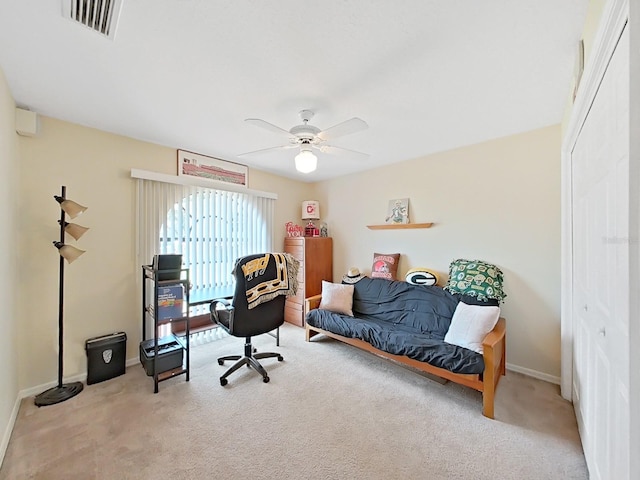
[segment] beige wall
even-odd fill
[[[68,197],[88,207],[88,211],[73,221],[90,229],[75,245],[88,252],[65,269],[65,377],[86,372],[85,339],[117,331],[125,331],[128,335],[127,358],[137,358],[141,330],[139,281],[140,269],[135,258],[135,181],[130,178],[130,169],[137,168],[169,174],[176,173],[176,149],[159,146],[41,116],[41,133],[35,138],[20,137],[22,174],[19,196],[20,202],[20,315],[21,328],[27,333],[20,346],[20,388],[25,389],[53,381],[56,377],[57,314],[58,296],[58,256],[51,242],[58,237],[59,206],[52,197],[60,192],[61,185],[66,185]],[[275,211],[276,224],[284,226],[285,221],[299,214],[299,201],[303,196],[305,185],[256,171],[250,170],[250,188],[271,191],[279,195]]]
[[[501,308],[508,325],[507,360],[511,365],[538,372],[558,380],[560,367],[560,125],[488,142],[320,183],[317,188],[322,214],[334,239],[334,280],[338,280],[351,265],[367,273],[371,270],[373,253],[401,253],[400,275],[414,267],[426,267],[438,270],[445,278],[450,262],[457,258],[481,259],[499,265],[505,274],[505,286],[508,297]],[[410,197],[410,217],[412,222],[435,222],[431,229],[397,230],[368,230],[365,225],[383,223],[389,199]]]
[[[589,2],[582,38],[584,42],[585,63],[589,61],[590,56],[593,49],[594,40],[600,24],[605,5],[607,4],[608,0],[589,0]]]
[[[17,189],[19,157],[17,147],[17,135],[15,131],[15,104],[10,92],[3,73],[0,68],[0,168],[2,172],[0,176],[0,203],[5,207],[0,210],[0,263],[0,303],[2,310],[0,317],[0,363],[2,370],[0,377],[0,464],[11,433],[12,420],[19,390],[18,377],[20,369],[18,359],[18,325],[19,321],[16,298],[16,280],[18,273],[14,252],[19,231],[17,223],[18,202]]]
[[[276,247],[280,246],[286,220],[299,221],[300,200],[316,197],[321,201],[321,210],[335,243],[334,261],[335,281],[352,264],[369,271],[373,252],[402,252],[401,273],[414,266],[428,266],[446,274],[450,260],[460,257],[480,258],[499,264],[505,272],[508,298],[502,309],[509,322],[509,363],[556,377],[559,371],[559,127],[551,127],[314,185],[304,184],[251,169],[249,187],[278,193],[276,213]],[[85,339],[115,331],[126,331],[129,338],[127,358],[136,358],[140,327],[138,281],[139,269],[135,262],[134,224],[135,186],[129,175],[131,167],[173,174],[176,167],[175,149],[162,147],[48,118],[41,118],[41,133],[35,138],[20,137],[23,171],[20,187],[21,208],[20,288],[21,325],[26,333],[20,344],[20,389],[51,382],[56,376],[57,306],[57,256],[51,242],[57,238],[58,206],[52,198],[64,183],[69,197],[90,207],[76,222],[92,229],[76,244],[88,253],[66,269],[65,322],[65,377],[81,373],[86,370]],[[427,230],[369,231],[364,225],[382,222],[389,198],[409,197],[412,222],[433,221],[437,225]]]
[[[277,193],[276,224],[276,248],[280,246],[286,220],[299,222],[300,200],[317,198],[335,244],[334,265],[336,282],[351,264],[369,272],[373,252],[402,252],[401,273],[414,266],[432,267],[445,274],[452,259],[462,257],[479,258],[499,264],[505,273],[508,297],[502,311],[508,320],[509,364],[556,378],[559,374],[559,125],[313,185],[304,184],[251,169],[249,187]],[[58,259],[51,242],[57,238],[58,204],[51,198],[66,184],[69,197],[90,207],[76,222],[92,229],[76,244],[88,253],[66,269],[65,322],[65,377],[86,371],[85,339],[122,329],[129,336],[127,358],[136,358],[141,326],[138,284],[139,267],[135,259],[135,182],[128,176],[132,167],[171,174],[176,170],[176,149],[154,145],[41,116],[41,132],[36,138],[19,137],[22,173],[18,196],[20,200],[19,297],[20,325],[24,335],[19,343],[20,389],[32,388],[56,379]],[[412,222],[436,222],[432,229],[416,230],[372,231],[365,225],[382,222],[390,198],[409,197]]]

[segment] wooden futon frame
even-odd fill
[[[495,392],[500,379],[506,372],[506,341],[505,337],[506,329],[505,319],[501,317],[492,331],[488,333],[483,342],[483,354],[485,369],[482,374],[459,374],[422,362],[403,356],[388,353],[374,347],[369,343],[359,339],[346,337],[306,324],[306,341],[310,341],[312,337],[318,334],[322,334],[379,356],[402,364],[410,367],[474,389],[482,393],[483,399],[483,415],[489,418],[494,419],[494,406]],[[305,299],[305,314],[311,310],[320,307],[321,294]]]

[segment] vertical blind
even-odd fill
[[[270,251],[272,247],[273,231],[274,199],[252,194],[188,185],[168,183],[153,180],[137,179],[137,227],[138,249],[137,254],[138,266],[151,264],[154,254],[182,254],[183,266],[189,269],[192,296],[208,289],[233,285],[232,269],[237,258],[249,254]],[[201,310],[208,310],[207,305]]]

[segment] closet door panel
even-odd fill
[[[574,389],[575,407],[591,479],[629,479],[629,422],[630,416],[629,393],[629,251],[631,243],[629,236],[629,64],[629,34],[626,28],[617,45],[572,153],[572,192],[573,218],[572,224],[573,316],[575,337],[574,362]]]

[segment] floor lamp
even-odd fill
[[[52,242],[58,250],[60,256],[59,263],[59,299],[58,322],[58,380],[57,385],[41,393],[35,397],[35,403],[38,407],[60,403],[79,394],[83,390],[83,385],[80,381],[63,384],[63,311],[64,289],[64,261],[71,263],[85,252],[65,243],[65,237],[67,233],[77,240],[89,229],[66,221],[66,214],[72,219],[84,212],[87,208],[73,201],[66,198],[66,187],[62,186],[61,195],[53,197],[60,204],[61,216],[59,221],[60,229],[60,240]]]

